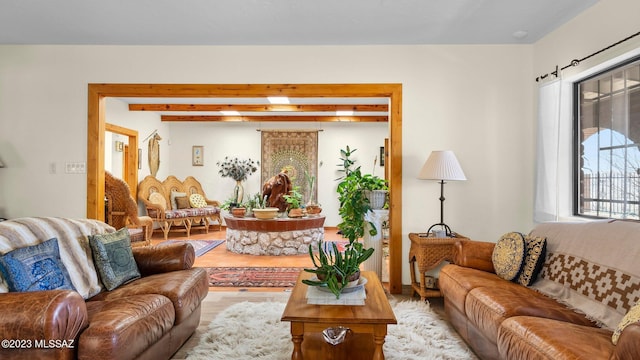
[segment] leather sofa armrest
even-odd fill
[[[132,249],[134,257],[142,276],[146,276],[154,274],[188,269],[193,266],[195,259],[195,251],[192,245],[183,241],[182,243],[172,243],[164,245],[160,244],[155,246],[137,247]]]
[[[495,273],[492,261],[492,253],[496,243],[470,240],[462,240],[455,242],[453,250],[453,262],[457,265]]]
[[[27,340],[77,340],[79,333],[89,325],[89,319],[85,302],[79,293],[69,290],[51,290],[49,291],[21,292],[0,293],[0,336],[4,339]]]
[[[618,341],[611,359],[616,360],[623,360],[640,359],[640,346],[638,345],[640,342],[640,321],[627,326],[620,335]]]

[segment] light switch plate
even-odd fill
[[[86,173],[86,163],[84,162],[66,162],[65,165],[65,173],[70,174],[82,174]]]

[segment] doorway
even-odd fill
[[[87,217],[104,221],[104,212],[99,210],[104,208],[104,145],[106,102],[107,97],[200,97],[204,98],[227,97],[264,97],[273,96],[306,97],[389,97],[390,105],[388,162],[390,193],[389,226],[390,230],[389,249],[389,276],[390,292],[396,294],[402,292],[402,120],[402,84],[249,84],[245,85],[231,84],[88,84],[87,183]],[[137,166],[132,166],[130,170],[137,170]]]
[[[136,130],[130,129],[115,125],[106,123],[105,126],[105,131],[124,136],[128,140],[123,144],[122,153],[122,169],[121,173],[113,174],[116,177],[120,177],[128,184],[131,194],[134,199],[137,199],[138,169],[138,163],[141,159],[138,159],[138,133]]]

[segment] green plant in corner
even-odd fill
[[[340,205],[339,211],[342,221],[338,226],[343,235],[348,239],[350,244],[356,241],[364,236],[366,223],[365,216],[371,209],[369,202],[364,193],[365,189],[363,185],[365,176],[361,175],[361,170],[359,166],[355,167],[355,161],[351,159],[351,155],[357,150],[355,149],[351,150],[348,145],[345,149],[341,149],[341,156],[342,164],[337,165],[343,168],[338,170],[345,175],[337,179],[340,181],[337,187]],[[369,235],[374,236],[378,233],[374,224],[370,223],[370,228]]]

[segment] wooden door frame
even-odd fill
[[[105,126],[105,131],[107,131],[125,136],[128,138],[128,143],[129,149],[128,153],[123,152],[124,160],[123,167],[127,171],[123,175],[123,179],[128,185],[133,198],[137,200],[138,170],[138,151],[138,131],[112,124],[106,123]],[[102,174],[102,180],[104,183],[104,174]],[[119,176],[119,174],[112,174],[115,176]]]
[[[389,141],[389,159],[390,211],[389,215],[390,235],[389,259],[390,293],[397,294],[402,292],[402,114],[402,84],[392,84],[376,83],[372,84],[88,84],[87,179],[87,217],[104,221],[104,185],[104,143],[106,104],[106,97],[263,97],[275,95],[293,97],[388,97],[390,102]]]

